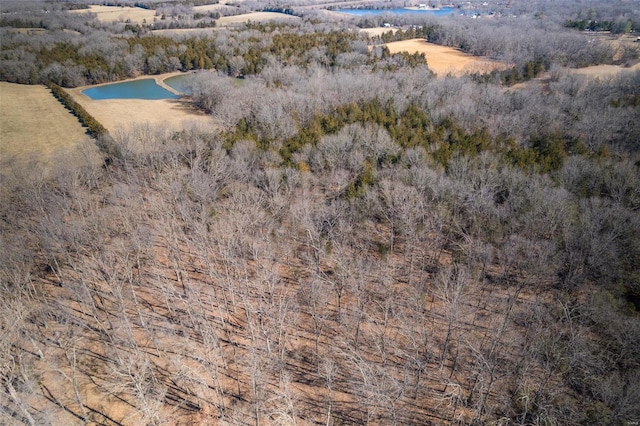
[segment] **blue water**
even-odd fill
[[[180,74],[182,75],[177,75],[163,80],[164,83],[173,89],[181,93],[189,94],[188,85],[189,87],[189,78],[194,74]]]
[[[399,15],[406,14],[426,14],[438,16],[442,16],[449,15],[455,11],[455,9],[450,7],[446,7],[439,10],[420,9],[416,10],[400,8],[388,9],[338,9],[333,11],[358,16],[374,16],[386,14],[395,14]]]
[[[99,86],[83,90],[82,93],[94,100],[119,99],[141,99],[148,100],[175,99],[180,97],[156,84],[155,79],[144,79]]]

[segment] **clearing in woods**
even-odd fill
[[[98,150],[96,146],[86,134],[86,130],[72,113],[65,108],[59,101],[55,99],[49,89],[40,85],[23,85],[4,82],[0,82],[0,163],[5,171],[30,161],[35,161],[46,169],[46,165],[52,161],[68,160],[92,158],[97,158]]]
[[[299,17],[282,13],[270,12],[253,12],[244,14],[232,16],[223,16],[216,20],[216,26],[209,28],[185,28],[165,29],[153,30],[153,34],[177,34],[200,33],[205,33],[233,26],[241,25],[250,22],[267,22],[272,21],[276,22],[289,21],[301,21]]]
[[[409,40],[387,43],[390,53],[406,52],[413,53],[424,53],[426,57],[428,66],[431,70],[440,76],[450,74],[455,76],[459,76],[467,73],[484,72],[490,72],[495,69],[506,69],[507,65],[503,63],[467,54],[457,49],[430,43],[421,38]]]
[[[145,9],[138,7],[127,7],[95,5],[90,5],[88,9],[81,9],[69,11],[72,13],[76,13],[80,14],[90,12],[96,14],[98,20],[102,22],[111,22],[115,21],[124,22],[130,21],[129,22],[137,24],[141,24],[145,22],[150,23],[156,18],[156,11],[152,9]]]
[[[154,126],[163,125],[178,130],[192,124],[206,126],[213,124],[212,117],[194,109],[189,101],[181,99],[152,100],[134,99],[117,99],[93,100],[80,92],[92,86],[85,86],[66,90],[69,94],[110,132],[115,132],[128,129],[139,124],[148,124]],[[162,81],[168,77],[180,74],[180,72],[176,72],[153,76],[158,83],[163,85]],[[142,76],[137,79],[151,78],[149,76]]]

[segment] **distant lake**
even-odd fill
[[[98,86],[83,90],[82,93],[94,100],[119,99],[140,99],[149,100],[176,99],[180,97],[158,85],[153,78],[137,80],[110,84]]]
[[[181,93],[189,94],[188,91],[188,84],[190,77],[194,74],[181,74],[174,76],[170,77],[163,80],[163,83],[175,90]]]
[[[407,9],[403,8],[385,9],[338,9],[333,11],[358,16],[374,16],[386,14],[395,14],[399,15],[404,14],[425,14],[439,16],[449,15],[455,11],[455,9],[450,7],[445,7],[437,10],[429,9]]]

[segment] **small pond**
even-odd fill
[[[98,86],[83,90],[82,93],[94,100],[119,99],[140,99],[149,100],[176,99],[181,97],[173,93],[158,85],[153,78],[137,80],[110,84]]]
[[[450,7],[446,7],[439,9],[408,9],[404,8],[384,9],[338,9],[333,11],[358,16],[374,16],[386,14],[394,14],[398,15],[407,14],[425,14],[439,16],[445,16],[454,13],[455,9]]]
[[[190,78],[194,74],[180,74],[164,79],[163,83],[175,90],[181,93],[189,94],[188,86]]]

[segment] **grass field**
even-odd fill
[[[97,156],[98,150],[76,117],[71,114],[60,102],[55,99],[47,87],[14,84],[0,81],[0,166],[5,171],[15,166],[19,166],[25,162],[34,161],[46,169],[55,161],[59,161],[63,158],[80,161],[87,156]]]
[[[569,71],[576,74],[583,75],[589,77],[600,78],[604,78],[616,75],[621,73],[625,73],[632,72],[640,70],[640,62],[631,67],[626,68],[621,66],[615,65],[600,65],[587,67],[583,68],[572,69]]]
[[[269,12],[252,12],[244,14],[232,16],[225,16],[216,20],[216,27],[210,28],[188,28],[166,29],[154,30],[153,34],[174,34],[197,33],[205,33],[236,25],[240,25],[249,22],[288,21],[300,21],[299,17],[281,13]]]
[[[369,37],[380,36],[385,33],[390,32],[394,33],[398,31],[398,28],[379,27],[376,27],[372,28],[361,28],[360,31],[367,34]]]
[[[152,23],[155,16],[155,10],[151,10],[135,7],[101,6],[103,5],[90,5],[89,10],[85,9],[73,10],[72,13],[85,13],[90,12],[95,13],[99,21],[106,22],[119,21],[124,22],[128,20],[133,23],[142,24],[145,19],[147,23]]]
[[[93,100],[80,92],[88,87],[80,87],[68,90],[75,100],[81,105],[110,132],[127,129],[137,124],[166,125],[175,129],[179,129],[190,123],[206,126],[211,125],[213,121],[211,117],[193,109],[187,101],[179,99],[159,100],[123,99],[101,100]],[[179,73],[170,73],[156,76],[156,81],[160,82],[168,77]],[[149,78],[149,76],[143,76],[139,78]]]
[[[505,64],[475,56],[469,55],[451,47],[442,46],[430,43],[421,38],[388,43],[386,45],[392,54],[403,51],[411,53],[419,52],[425,54],[429,68],[434,72],[440,76],[451,74],[457,76],[473,72],[489,72],[495,69],[507,68]]]
[[[253,12],[251,13],[233,16],[228,16],[222,17],[216,21],[219,26],[225,26],[245,23],[249,21],[256,22],[279,21],[300,21],[299,17],[281,13],[269,12]]]

